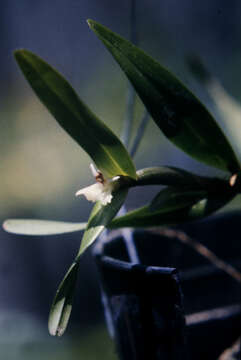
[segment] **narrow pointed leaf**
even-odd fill
[[[27,50],[16,50],[15,57],[21,69],[29,83],[42,102],[48,109],[58,122],[65,130],[89,155],[93,160],[99,169],[108,177],[119,175],[129,176],[136,179],[135,167],[129,155],[124,146],[120,141],[104,123],[100,121],[80,99],[68,82],[54,69],[39,57]]]
[[[3,223],[3,227],[7,232],[24,235],[53,235],[67,233],[84,230],[87,224],[88,223],[76,223],[56,221],[45,220],[29,219],[8,219]]]
[[[79,259],[80,255],[93,243],[100,234],[107,226],[111,221],[117,213],[121,207],[126,197],[128,190],[124,188],[124,189],[119,190],[114,193],[112,200],[110,204],[104,206],[99,202],[95,205],[90,215],[86,230],[83,236],[79,252],[76,259]]]
[[[124,71],[139,95],[153,119],[170,141],[194,158],[207,164],[225,170],[234,171],[240,168],[232,148],[221,130],[211,115],[193,94],[174,76],[157,62],[141,50],[126,40],[95,21],[89,20],[89,26],[93,30],[108,49]]]
[[[67,326],[71,312],[72,308],[72,304],[74,292],[76,285],[79,263],[74,262],[69,269],[60,285],[58,289],[52,305],[51,307],[48,324],[49,332],[51,335],[55,335],[62,336]]]
[[[150,205],[150,211],[157,211],[163,209],[166,211],[170,211],[179,209],[195,203],[199,200],[204,198],[207,196],[207,192],[202,190],[197,190],[193,191],[174,188],[169,187],[162,190],[155,196]]]
[[[105,206],[104,206],[99,202],[95,205],[91,213],[86,230],[81,243],[80,249],[74,262],[66,274],[58,289],[50,311],[49,320],[49,331],[51,335],[56,335],[61,336],[64,332],[67,326],[69,318],[71,313],[73,296],[76,284],[78,270],[78,266],[81,254],[91,245],[114,217],[122,205],[127,195],[128,189],[121,189],[114,193],[111,203]]]
[[[233,199],[234,195],[228,195],[221,198],[205,198],[192,205],[186,206],[180,209],[172,210],[161,209],[161,210],[154,212],[150,211],[150,206],[145,206],[135,210],[131,211],[124,215],[116,218],[109,224],[108,228],[115,229],[125,227],[148,227],[170,225],[174,225],[185,222],[192,221],[196,219],[200,219],[220,209]]]

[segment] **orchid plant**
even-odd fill
[[[54,69],[38,56],[27,50],[16,50],[15,55],[17,63],[31,86],[39,98],[67,133],[85,150],[92,160],[91,169],[95,183],[76,192],[77,196],[84,195],[86,199],[95,203],[87,223],[73,223],[39,220],[30,220],[10,219],[5,221],[4,226],[5,230],[13,233],[33,235],[51,235],[84,230],[79,251],[59,287],[52,305],[49,318],[49,330],[52,335],[62,335],[66,328],[72,308],[72,300],[76,283],[79,262],[83,253],[98,237],[106,229],[113,229],[125,227],[149,227],[176,224],[201,218],[210,214],[227,204],[240,192],[240,182],[241,158],[233,145],[220,128],[212,116],[194,95],[173,75],[138,47],[95,21],[88,20],[89,26],[108,49],[127,76],[154,121],[167,138],[183,151],[199,161],[226,172],[224,178],[212,178],[194,174],[182,169],[164,166],[154,167],[136,170],[132,159],[123,143],[119,139],[80,99],[68,82]],[[132,187],[154,185],[166,186],[161,189],[150,203],[145,206],[118,216],[118,212],[124,203],[128,192]]]

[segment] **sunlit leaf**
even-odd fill
[[[120,141],[104,123],[99,120],[79,98],[76,93],[66,80],[54,69],[39,57],[27,50],[16,50],[15,57],[21,69],[29,83],[40,99],[52,114],[58,122],[65,130],[89,155],[93,160],[99,169],[108,177],[119,175],[129,176],[135,178],[136,176],[134,164],[124,146]]]
[[[205,198],[197,202],[196,204],[183,207],[183,208],[175,210],[167,210],[163,208],[158,211],[154,212],[150,211],[150,205],[145,206],[135,210],[131,211],[124,215],[116,218],[109,224],[108,228],[113,229],[124,227],[148,227],[168,225],[176,225],[180,223],[186,222],[205,217],[216,211],[224,206],[233,199],[234,195],[229,194],[229,195],[223,197],[215,198]]]
[[[157,211],[163,208],[166,210],[164,211],[170,211],[179,209],[195,203],[199,200],[206,197],[207,196],[207,192],[200,190],[193,191],[180,189],[169,187],[162,190],[155,196],[150,205],[150,210],[153,211]]]
[[[67,233],[84,230],[87,224],[88,223],[76,223],[56,221],[45,220],[29,219],[8,219],[3,223],[3,227],[7,232],[24,235],[53,235]]]
[[[77,279],[79,263],[74,262],[69,269],[60,285],[58,289],[51,308],[49,317],[48,326],[50,334],[53,335],[62,336],[67,326],[70,315],[71,314],[73,297]]]
[[[232,148],[221,130],[211,115],[193,94],[174,76],[157,62],[141,50],[126,40],[95,21],[89,20],[89,26],[93,30],[108,49],[124,71],[139,95],[153,119],[166,136],[176,145],[191,156],[209,165],[225,170],[234,172],[240,168]]]
[[[113,194],[113,198],[110,204],[104,206],[99,202],[95,205],[90,215],[86,229],[82,239],[80,249],[77,258],[93,243],[100,234],[106,227],[114,217],[117,213],[121,207],[126,197],[128,190],[126,189],[122,189]]]

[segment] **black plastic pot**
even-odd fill
[[[110,334],[115,340],[120,359],[125,360],[187,359],[204,360],[214,360],[241,335],[241,301],[240,284],[225,273],[214,266],[206,259],[180,240],[184,232],[200,240],[200,234],[206,234],[203,242],[225,260],[240,269],[240,241],[239,236],[235,234],[240,225],[241,215],[235,215],[227,217],[216,217],[212,219],[185,226],[178,230],[162,230],[158,232],[134,231],[133,240],[140,259],[140,264],[135,264],[130,262],[121,231],[113,232],[104,239],[98,241],[94,248],[94,253],[99,271],[101,281],[102,295],[107,323]],[[229,238],[223,238],[224,234],[229,234]]]

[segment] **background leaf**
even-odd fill
[[[53,235],[67,233],[84,230],[87,224],[88,223],[76,223],[56,221],[45,220],[29,219],[8,219],[3,223],[3,227],[7,232],[19,234],[24,235]]]
[[[141,50],[126,40],[95,21],[89,20],[88,22],[90,27],[97,35],[108,49],[124,71],[136,90],[151,115],[156,123],[163,132],[174,144],[193,157],[209,165],[225,170],[234,172],[240,167],[233,151],[229,143],[221,130],[211,115],[199,101],[180,81],[153,59]]]
[[[191,72],[196,78],[205,88],[214,103],[216,112],[218,117],[222,119],[222,124],[236,154],[240,163],[241,157],[241,145],[240,147],[241,139],[240,133],[241,115],[241,104],[233,97],[227,92],[219,80],[209,72],[199,57],[193,56],[188,57],[188,64]]]
[[[66,131],[89,155],[93,160],[99,169],[108,177],[119,175],[129,176],[136,179],[135,167],[127,151],[124,146],[105,124],[98,119],[78,97],[74,90],[64,78],[54,69],[39,57],[27,50],[16,50],[15,57],[21,69],[29,83],[40,99],[52,114],[58,122]]]

